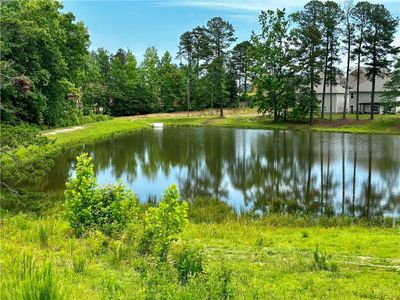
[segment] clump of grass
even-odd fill
[[[315,250],[313,253],[313,263],[312,268],[317,271],[318,270],[325,270],[333,272],[337,272],[338,271],[338,267],[337,263],[331,262],[333,263],[328,263],[327,260],[329,257],[326,253],[320,252],[317,245]]]
[[[303,231],[302,233],[302,237],[304,238],[308,238],[309,237],[309,233],[307,231]]]
[[[77,255],[72,257],[72,267],[74,272],[77,273],[83,273],[86,263],[86,258],[81,255]]]
[[[62,298],[55,281],[53,276],[52,267],[51,263],[47,263],[41,268],[37,268],[31,256],[25,256],[25,254],[22,258],[22,263],[21,268],[19,272],[18,284],[14,290],[10,291],[10,299],[28,299],[32,300],[53,299],[58,299]]]
[[[203,272],[203,256],[200,250],[193,249],[186,247],[184,249],[174,255],[174,265],[178,273],[178,279],[182,284],[186,284],[189,279],[195,277]]]
[[[125,256],[126,252],[123,245],[120,241],[116,241],[110,248],[111,254],[111,261],[114,266],[118,266],[121,262]]]
[[[316,270],[328,270],[327,257],[326,253],[320,252],[319,253],[318,245],[317,245],[315,250],[313,253],[313,269]]]
[[[38,236],[39,234],[39,240],[42,247],[48,247],[48,234],[47,230],[43,224],[42,223],[39,227]]]
[[[211,294],[209,298],[214,299],[231,299],[233,296],[233,292],[231,286],[231,270],[230,270],[223,266],[219,266],[214,272],[209,275],[208,282],[208,286],[210,294]]]
[[[256,242],[256,246],[259,247],[263,247],[265,243],[264,244],[264,239],[261,237],[257,237]]]

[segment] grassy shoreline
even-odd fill
[[[226,268],[232,273],[228,286],[232,297],[236,299],[391,299],[400,299],[398,284],[400,280],[400,222],[389,218],[375,221],[342,217],[311,217],[283,215],[273,215],[260,218],[249,216],[227,218],[225,211],[220,221],[209,217],[218,210],[212,208],[206,213],[208,220],[190,222],[172,246],[172,254],[187,246],[202,250],[205,266],[204,277],[184,286],[177,281],[176,270],[169,265],[160,267],[147,257],[138,255],[134,244],[125,235],[109,238],[95,231],[82,238],[76,238],[63,216],[62,208],[60,204],[55,208],[38,215],[31,213],[2,213],[0,221],[1,246],[0,257],[0,268],[3,273],[0,294],[1,299],[18,299],[14,291],[21,291],[27,281],[22,270],[30,257],[38,270],[44,270],[50,263],[52,267],[52,287],[68,299],[195,299],[207,294],[205,281],[213,277],[214,272],[222,267]],[[271,120],[258,117],[247,110],[245,116],[239,111],[222,119],[214,115],[196,115],[188,117],[180,114],[116,118],[111,120],[83,125],[79,129],[55,133],[48,136],[55,142],[44,147],[32,146],[16,150],[16,155],[28,159],[42,159],[56,154],[72,146],[151,127],[152,122],[162,122],[167,126],[212,126],[237,128],[310,130],[306,124],[274,124]],[[355,133],[369,133],[400,134],[396,129],[400,121],[399,117],[393,117],[388,121],[377,120],[372,123],[364,123],[347,129]],[[325,125],[316,125],[312,130],[336,131],[343,132],[344,127],[332,128]],[[326,260],[326,268],[315,269],[316,251],[317,246],[320,259]],[[385,122],[392,124],[389,128]]]
[[[163,122],[165,126],[204,126],[271,130],[275,129],[282,130],[306,130],[349,133],[358,133],[391,134],[400,135],[400,116],[394,115],[390,115],[384,116],[378,115],[375,120],[371,121],[364,119],[368,116],[361,116],[362,120],[354,121],[354,115],[350,115],[348,121],[344,122],[341,120],[339,115],[335,115],[332,122],[327,120],[321,121],[316,120],[316,124],[312,127],[306,124],[288,122],[284,123],[274,123],[272,119],[257,115],[255,110],[247,109],[245,110],[229,110],[224,118],[220,118],[216,115],[205,112],[195,113],[187,116],[183,113],[178,113],[128,117],[120,117],[110,120],[82,125],[80,129],[48,135],[50,139],[55,139],[55,146],[63,148],[76,145],[82,143],[87,143],[104,138],[145,128],[151,128],[151,123],[156,122]],[[58,129],[44,131],[43,133],[48,134]]]

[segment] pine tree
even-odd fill
[[[367,76],[372,82],[371,96],[370,117],[371,121],[374,117],[375,97],[376,77],[388,74],[388,69],[392,62],[391,57],[399,52],[399,48],[393,46],[392,44],[395,36],[396,30],[399,20],[393,17],[387,9],[382,4],[374,4],[369,12],[368,19],[369,20],[365,37],[365,44],[363,48],[364,57],[367,67]]]
[[[194,37],[194,33],[188,31],[181,34],[180,41],[178,53],[178,57],[182,57],[187,61],[186,70],[186,88],[187,108],[187,113],[189,116],[190,106],[190,102],[192,83],[194,57],[195,45]]]
[[[239,90],[243,84],[244,99],[247,99],[247,91],[249,63],[248,55],[248,51],[251,45],[250,41],[244,41],[237,44],[233,49],[231,55],[231,60],[232,66],[238,80]]]
[[[223,110],[225,95],[224,85],[225,67],[227,52],[231,43],[235,41],[234,30],[233,25],[219,17],[215,17],[207,22],[207,26],[205,32],[207,37],[209,53],[210,53],[209,58],[211,62],[209,65],[209,70],[212,74],[212,77],[214,81],[214,90],[216,99],[219,101],[220,107],[220,117],[223,117]]]
[[[346,68],[346,74],[345,91],[344,100],[343,115],[343,119],[346,119],[347,101],[349,86],[349,77],[351,58],[351,47],[353,42],[354,36],[354,25],[352,16],[354,5],[353,0],[349,0],[344,2],[343,6],[344,18],[344,25],[342,29],[342,34],[344,37],[343,42],[346,46],[347,59]]]
[[[324,2],[324,9],[323,20],[325,43],[325,67],[323,85],[322,105],[322,109],[321,118],[325,117],[324,116],[325,92],[327,83],[329,82],[330,90],[330,120],[332,120],[332,91],[333,85],[336,85],[336,76],[339,70],[335,65],[339,60],[338,52],[339,48],[338,38],[339,30],[339,25],[343,17],[343,13],[339,6],[336,2],[330,1]]]
[[[296,46],[296,56],[299,74],[303,79],[302,95],[300,97],[303,102],[299,105],[304,113],[308,112],[310,117],[310,125],[312,126],[314,122],[314,111],[317,106],[317,100],[315,91],[315,87],[320,83],[320,75],[319,75],[323,68],[323,52],[322,47],[321,16],[323,12],[323,3],[317,0],[312,0],[305,5],[304,10],[293,15],[293,20],[299,25],[292,32],[295,48]]]
[[[343,15],[342,11],[337,3],[332,1],[328,1],[324,3],[323,12],[323,18],[322,22],[323,26],[323,32],[325,51],[325,58],[324,73],[323,84],[322,103],[321,120],[324,116],[325,98],[327,81],[329,82],[330,88],[330,118],[332,118],[332,81],[334,84],[336,78],[335,74],[337,69],[333,67],[335,66],[332,64],[338,60],[338,44],[337,40],[339,25]],[[327,73],[329,68],[329,74]]]
[[[353,55],[357,56],[357,73],[356,96],[356,119],[359,120],[359,97],[360,75],[361,60],[362,52],[362,48],[364,44],[365,40],[365,33],[368,22],[369,12],[371,8],[371,4],[365,1],[361,1],[356,4],[353,10],[353,15],[355,22],[355,28],[356,30],[354,42],[355,42],[355,47],[353,51]]]

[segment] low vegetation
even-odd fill
[[[360,219],[356,218],[297,215],[276,213],[266,216],[249,213],[240,214],[219,199],[197,198],[185,203],[180,200],[175,187],[169,187],[158,207],[150,207],[140,204],[133,193],[121,185],[98,186],[93,171],[90,157],[84,154],[78,158],[76,177],[68,180],[65,198],[55,195],[2,190],[2,216],[1,229],[2,251],[0,257],[2,272],[1,299],[118,299],[161,299],[296,298],[300,294],[305,298],[372,298],[395,299],[400,297],[397,287],[399,279],[399,262],[398,241],[400,237],[398,220],[389,218]],[[245,115],[236,110],[231,116],[221,119],[208,114],[189,117],[179,115],[121,118],[85,125],[80,129],[44,135],[32,134],[11,135],[10,147],[2,149],[8,153],[1,158],[11,167],[22,158],[31,165],[32,159],[39,162],[72,145],[147,127],[153,122],[161,121],[167,126],[224,126],[254,128],[294,127],[300,130],[309,126],[294,124],[275,124],[268,120],[252,115],[252,111],[246,110]],[[399,118],[382,116],[396,125]],[[24,169],[19,171],[29,177]],[[31,142],[23,144],[29,138]]]

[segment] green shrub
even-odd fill
[[[152,248],[152,252],[162,261],[166,261],[169,247],[172,241],[176,239],[177,234],[181,232],[183,228],[188,222],[187,215],[187,205],[186,201],[180,202],[180,197],[176,185],[170,185],[165,192],[160,202],[158,207],[150,207],[146,214],[146,232],[145,237],[148,242],[146,243]]]
[[[135,195],[120,182],[116,185],[109,185],[99,188],[100,198],[98,202],[92,207],[92,216],[97,228],[104,233],[109,235],[114,232],[119,232],[126,228],[130,221],[136,221],[139,211],[139,204]]]
[[[17,148],[21,146],[26,147],[32,145],[43,146],[51,142],[47,137],[40,134],[40,129],[39,127],[26,124],[23,124],[15,126],[9,125],[1,124],[1,148],[4,150],[8,150]]]
[[[198,250],[193,250],[189,248],[185,247],[184,249],[174,255],[174,265],[178,273],[178,279],[182,284],[186,284],[189,278],[195,277],[203,272],[203,257],[202,253]]]
[[[131,191],[126,188],[121,182],[116,185],[110,185],[99,188],[94,175],[92,159],[86,152],[77,157],[76,178],[70,178],[66,185],[65,195],[66,197],[66,218],[78,237],[90,229],[97,229],[108,235],[126,228],[128,222],[135,218],[138,213],[138,201]]]

